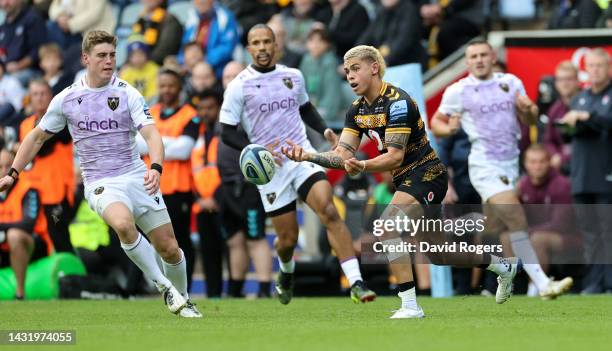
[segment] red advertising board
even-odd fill
[[[608,39],[606,45],[600,45],[600,40],[592,41],[588,38],[584,38],[568,40],[564,43],[556,40],[553,42],[544,38],[539,41],[531,39],[527,42],[522,42],[518,39],[514,39],[506,42],[506,60],[508,72],[514,74],[520,78],[523,82],[528,95],[534,100],[537,96],[537,90],[540,79],[545,75],[553,75],[556,65],[564,60],[571,60],[580,70],[580,77],[583,82],[587,79],[586,73],[584,71],[584,58],[589,49],[597,46],[602,47],[612,55],[612,37]]]

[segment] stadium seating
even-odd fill
[[[175,2],[168,7],[168,11],[174,15],[179,21],[183,25],[184,25],[190,12],[193,8],[192,1],[178,1],[180,2]]]

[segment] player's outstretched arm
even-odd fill
[[[442,138],[448,137],[455,134],[459,131],[460,127],[460,114],[454,114],[450,116],[450,117],[443,113],[437,111],[434,115],[431,121],[431,130],[434,136]]]
[[[385,136],[385,143],[387,146],[387,152],[369,160],[358,160],[354,158],[347,159],[345,163],[345,170],[351,175],[355,175],[364,172],[381,172],[394,170],[400,167],[405,157],[405,149],[407,145],[410,134],[410,132],[405,132],[391,133],[387,132]]]
[[[44,143],[54,135],[43,130],[39,127],[36,127],[28,133],[19,147],[11,168],[19,173],[24,169],[26,165],[32,161]],[[0,179],[0,191],[4,191],[12,185],[18,176],[14,174],[9,174]]]
[[[536,123],[539,114],[539,110],[538,106],[529,99],[526,95],[522,95],[518,90],[516,94],[515,104],[518,117],[520,121],[524,124],[528,125],[532,125]]]
[[[335,149],[327,152],[319,153],[309,153],[304,151],[303,148],[295,144],[289,140],[287,141],[288,147],[282,147],[281,149],[282,153],[290,159],[297,162],[308,161],[319,165],[326,168],[339,169],[344,169],[344,161],[353,157],[360,143],[360,139],[355,135],[343,131],[340,137],[338,144]]]

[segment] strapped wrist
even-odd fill
[[[11,167],[7,174],[9,176],[15,180],[16,182],[19,176],[19,173],[15,168]]]
[[[163,169],[162,165],[156,163],[152,163],[150,167],[151,170],[156,170],[161,176]]]

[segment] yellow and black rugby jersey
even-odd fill
[[[387,146],[385,142],[385,134],[402,133],[409,135],[404,158],[400,167],[392,172],[394,179],[422,165],[430,163],[441,163],[429,143],[423,121],[416,103],[405,91],[390,84],[383,82],[379,97],[369,106],[364,97],[355,100],[349,109],[346,116],[344,131],[360,137],[365,133],[369,139],[375,142],[380,153],[387,153]]]

